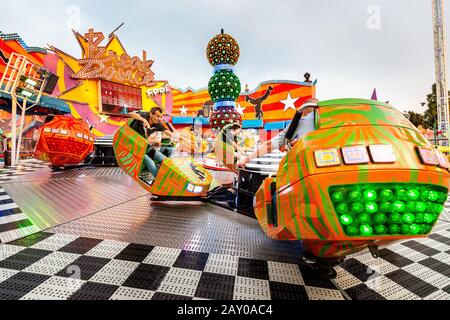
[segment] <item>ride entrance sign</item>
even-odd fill
[[[115,51],[107,51],[105,47],[101,47],[100,44],[106,37],[100,32],[95,32],[92,28],[85,36],[87,43],[84,59],[78,60],[82,68],[71,77],[75,79],[102,79],[119,83],[128,84],[134,86],[145,86],[150,87],[156,84],[154,81],[154,74],[151,68],[153,61],[147,59],[146,51],[143,51],[142,61],[139,57],[130,57],[127,53],[123,53],[119,56]]]

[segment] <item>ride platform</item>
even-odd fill
[[[266,299],[301,300],[332,299],[393,299],[450,299],[450,215],[447,211],[450,204],[429,237],[401,242],[379,249],[380,258],[374,259],[368,250],[349,257],[336,268],[337,278],[333,280],[319,279],[301,259],[302,245],[298,242],[276,241],[267,238],[255,219],[214,205],[201,202],[152,202],[149,194],[118,168],[83,168],[53,173],[46,165],[32,162],[28,167],[26,163],[18,170],[0,170],[0,299],[210,299],[217,300]],[[214,173],[215,178],[231,179],[228,173]],[[74,266],[80,272],[78,281],[73,279]],[[266,166],[264,158],[258,162]]]

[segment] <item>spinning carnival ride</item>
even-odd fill
[[[209,172],[203,168],[201,164],[195,162],[193,158],[166,158],[161,164],[157,177],[150,179],[143,163],[147,149],[148,143],[146,139],[130,127],[131,122],[137,120],[131,120],[115,134],[113,146],[117,161],[120,167],[137,182],[155,197],[162,200],[167,199],[175,200],[179,199],[190,200],[195,200],[207,196],[212,179]]]
[[[319,262],[318,267],[330,267],[339,263],[348,255],[369,248],[377,257],[377,246],[401,239],[423,237],[430,233],[444,208],[448,193],[449,179],[449,160],[435,149],[403,115],[391,106],[377,101],[356,99],[321,101],[315,108],[316,130],[301,137],[280,163],[276,176],[265,179],[255,198],[255,213],[262,228],[269,237],[279,240],[302,240],[306,258]],[[301,108],[294,118],[286,136],[288,144],[301,118]],[[331,267],[326,272],[332,272]]]
[[[254,198],[254,208],[256,217],[266,235],[277,240],[299,240],[303,242],[304,258],[327,276],[333,276],[333,266],[343,261],[347,255],[369,248],[373,255],[377,257],[377,247],[397,240],[422,237],[430,233],[444,208],[444,203],[447,199],[449,180],[449,160],[435,149],[403,115],[391,106],[377,101],[358,99],[340,99],[320,102],[315,108],[315,130],[301,137],[279,162],[277,172],[259,180],[261,184]],[[115,136],[114,146],[118,162],[123,169],[158,199],[192,200],[197,199],[212,200],[216,190],[209,191],[212,179],[210,173],[191,158],[164,159],[157,177],[148,185],[141,177],[144,155],[147,148],[146,140],[126,124]],[[302,108],[299,109],[288,130],[286,144],[290,144],[294,132],[300,121]],[[255,175],[254,167],[249,165],[238,174],[252,171]]]
[[[46,118],[45,123],[39,130],[39,136],[35,151],[35,157],[40,160],[49,161],[54,168],[58,168],[70,165],[77,165],[84,161],[93,150],[94,144],[94,136],[90,131],[88,124],[82,120],[64,116],[53,116],[51,115]]]
[[[353,99],[342,99],[321,102],[314,106],[315,130],[303,136],[291,147],[293,136],[301,119],[304,106],[297,111],[288,129],[285,142],[289,151],[276,166],[278,172],[257,178],[259,188],[254,197],[253,204],[256,218],[267,236],[277,240],[302,240],[305,261],[328,277],[336,275],[332,267],[343,261],[347,255],[369,248],[373,255],[377,256],[378,246],[402,239],[425,237],[432,229],[442,211],[448,194],[449,178],[449,163],[447,158],[432,146],[412,124],[400,112],[390,105],[373,100]],[[213,200],[208,191],[211,181],[211,175],[191,159],[168,159],[163,162],[157,178],[148,186],[140,178],[147,142],[126,124],[115,136],[116,158],[123,169],[155,196],[202,197],[208,200]],[[216,103],[211,125],[220,130],[240,121],[233,108],[235,95],[234,87],[240,85],[235,80],[229,65],[215,65],[215,74],[210,82],[210,93]],[[223,42],[235,43],[222,33],[214,38],[209,44],[208,53],[210,60],[228,58],[227,53],[237,55],[233,61],[237,62],[238,50],[222,51],[222,55],[211,53],[212,48]],[[223,140],[223,155],[219,159],[234,158],[234,147]],[[239,173],[251,172],[256,173],[250,165]],[[223,163],[225,167],[236,170],[235,164]],[[239,185],[234,194],[235,198],[239,193]]]

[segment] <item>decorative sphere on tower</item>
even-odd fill
[[[208,90],[211,100],[215,102],[214,109],[210,118],[210,124],[213,129],[220,130],[227,124],[236,123],[242,124],[242,120],[241,116],[235,109],[237,100],[241,91],[241,84],[239,79],[234,73],[234,67],[238,61],[240,56],[240,50],[237,41],[230,35],[224,33],[223,28],[220,33],[210,40],[207,47],[206,54],[209,62],[214,68],[214,73],[209,82],[208,86]]]
[[[220,70],[215,73],[209,82],[208,88],[211,98],[214,102],[227,101],[236,101],[241,91],[241,85],[240,81],[236,75],[230,70]]]
[[[236,40],[231,36],[227,34],[223,33],[223,28],[220,34],[212,38],[208,44],[207,49],[207,56],[209,63],[213,66],[224,64],[236,65],[239,59],[240,55],[240,51],[239,46]]]

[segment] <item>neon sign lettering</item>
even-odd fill
[[[166,87],[156,88],[150,88],[147,90],[147,94],[149,97],[155,95],[161,94],[170,93],[171,90],[169,86],[164,86]]]
[[[84,36],[88,42],[88,46],[86,54],[86,58],[78,60],[83,67],[78,73],[72,74],[72,78],[77,79],[101,79],[139,87],[144,86],[150,87],[155,85],[154,76],[154,72],[150,69],[154,61],[147,59],[146,51],[143,51],[143,59],[136,57],[131,58],[128,54],[123,54],[119,57],[116,52],[110,51],[106,54],[106,48],[98,46],[106,37],[100,32],[96,32],[92,29]]]

